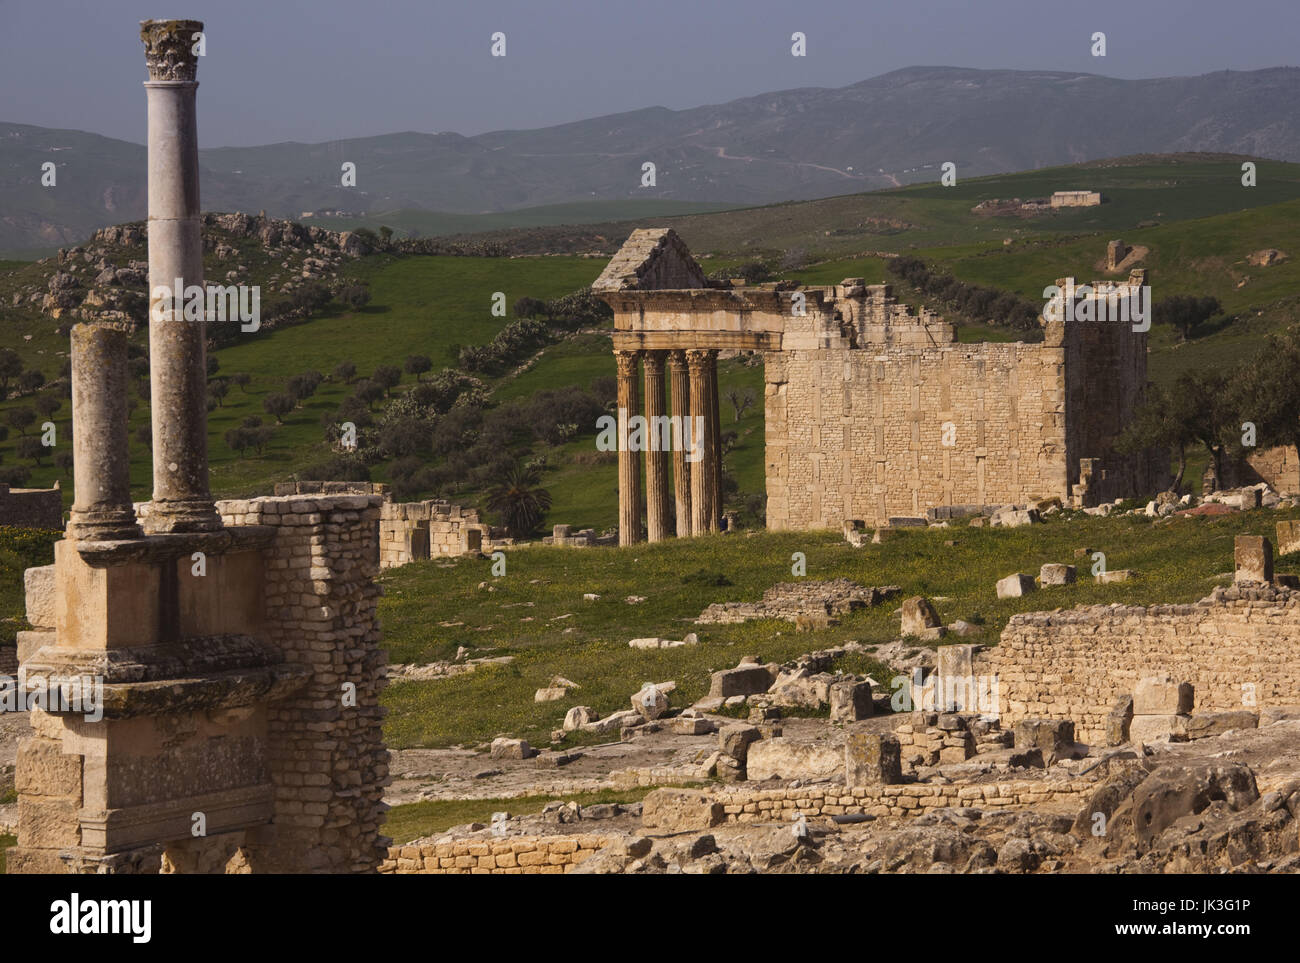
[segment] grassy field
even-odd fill
[[[450,658],[464,645],[473,657],[514,655],[514,662],[447,680],[395,682],[386,692],[388,743],[397,746],[475,745],[506,734],[545,744],[571,705],[591,705],[603,714],[622,708],[645,681],[678,681],[674,704],[688,704],[706,693],[710,671],[733,666],[746,654],[780,661],[851,639],[878,644],[898,637],[893,603],[854,613],[837,626],[799,634],[786,622],[699,626],[700,645],[651,651],[628,649],[628,639],[656,635],[676,639],[696,629],[693,621],[710,602],[755,600],[774,583],[790,580],[792,553],[806,553],[808,579],[850,578],[867,585],[897,584],[905,595],[930,595],[945,622],[963,619],[986,628],[980,641],[994,644],[1007,619],[1016,612],[1093,603],[1194,602],[1231,577],[1235,534],[1274,534],[1275,521],[1300,517],[1300,512],[1254,512],[1215,518],[1183,518],[1158,525],[1143,517],[1096,518],[1073,514],[1021,529],[954,528],[911,531],[880,545],[854,550],[835,533],[744,533],[621,548],[583,550],[528,548],[509,553],[505,577],[492,578],[489,561],[470,559],[417,563],[386,572],[380,612],[391,662],[418,663]],[[1142,573],[1138,581],[1100,585],[1087,575],[1092,560],[1080,560],[1080,582],[1017,599],[996,599],[995,580],[1015,571],[1035,574],[1043,562],[1075,562],[1075,548],[1104,552],[1108,569],[1132,568]],[[559,673],[582,686],[561,702],[535,704],[531,695]],[[583,601],[583,593],[597,593],[599,601]],[[646,599],[629,605],[630,595]]]
[[[53,542],[61,536],[61,532],[0,526],[0,646],[15,645],[17,632],[26,628],[23,573],[26,568],[53,563]]]

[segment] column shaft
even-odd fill
[[[75,540],[104,541],[142,537],[132,505],[129,480],[127,350],[129,331],[127,324],[76,324],[71,331],[72,430],[75,496],[70,517],[69,536]]]
[[[676,531],[677,537],[686,537],[692,533],[691,509],[690,464],[687,455],[688,438],[686,434],[691,414],[689,369],[684,351],[671,351],[670,356],[671,407],[675,425],[673,441],[672,464],[673,469]]]
[[[711,531],[720,531],[724,504],[722,492],[723,471],[722,443],[720,414],[720,399],[717,376],[717,352],[710,352],[708,368],[709,395],[710,399],[708,409],[711,420],[711,429],[708,436],[713,464]]]
[[[714,384],[710,377],[714,356],[713,351],[693,349],[687,352],[690,378],[690,403],[692,431],[692,462],[690,471],[692,534],[699,534],[717,530],[717,511],[715,503],[717,461],[711,447],[715,434],[713,413],[716,408],[716,400],[712,394]]]
[[[205,332],[206,302],[203,275],[196,117],[196,57],[192,49],[194,32],[202,30],[202,24],[194,21],[148,21],[141,26],[151,80],[146,83],[148,106],[148,237],[150,300],[150,365],[153,444],[153,503],[148,522],[151,532],[189,532],[214,530],[222,527],[208,488]]]
[[[669,451],[672,446],[672,434],[663,430],[668,424],[665,414],[665,351],[646,351],[643,356],[645,389],[645,415],[647,423],[646,470],[646,526],[647,540],[651,542],[661,541],[669,536],[672,523],[672,503],[668,487],[669,465]]]
[[[637,374],[638,351],[615,351],[617,370],[619,499],[619,545],[630,545],[641,541],[641,475],[640,454],[629,442],[629,419],[640,410]]]

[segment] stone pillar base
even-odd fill
[[[156,499],[150,503],[150,509],[144,520],[144,529],[147,534],[186,533],[218,531],[224,527],[212,501],[202,499],[162,500]]]
[[[107,509],[100,511],[91,511],[72,510],[66,536],[76,541],[112,541],[131,540],[141,538],[143,533],[133,510],[128,507]]]

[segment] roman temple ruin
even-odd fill
[[[709,281],[672,229],[635,230],[592,288],[615,312],[613,343],[618,372],[620,544],[640,541],[643,503],[647,540],[717,531],[722,500],[716,362],[721,352],[760,352],[764,360],[767,527],[774,529],[838,528],[852,520],[885,526],[891,517],[975,514],[992,505],[1018,505],[1054,497],[1075,508],[1148,491],[1158,482],[1158,458],[1144,454],[1120,456],[1111,447],[1145,390],[1147,337],[1143,324],[1115,320],[1113,308],[1137,303],[1145,283],[1145,272],[1135,269],[1124,282],[1102,281],[1075,291],[1073,279],[1058,279],[1064,298],[1037,343],[958,343],[954,327],[924,309],[918,316],[894,299],[889,285],[867,285],[854,278],[830,286],[803,286],[790,282],[749,286]],[[645,373],[644,438],[637,435],[641,370]],[[671,373],[670,415],[664,405],[665,368]],[[688,425],[701,425],[704,438],[691,437]]]

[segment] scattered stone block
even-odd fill
[[[1135,688],[1133,696],[1133,711],[1135,716],[1156,715],[1191,714],[1194,702],[1194,690],[1192,684],[1185,682],[1178,683],[1167,672],[1141,678]]]
[[[562,687],[549,687],[536,690],[534,699],[535,703],[540,703],[560,700],[566,698],[568,690]]]
[[[529,745],[526,740],[498,737],[491,742],[490,755],[492,759],[515,759],[520,760],[529,759],[537,755],[538,751]]]
[[[903,603],[901,613],[901,632],[903,636],[914,635],[920,635],[926,630],[941,626],[941,622],[931,602],[926,598],[919,596],[906,599]]]
[[[742,665],[731,669],[722,670],[711,674],[710,697],[727,698],[765,693],[772,686],[774,679],[773,671],[769,667],[761,665]]]
[[[1300,552],[1300,521],[1281,521],[1276,524],[1277,551],[1279,555],[1285,555],[1296,552]]]
[[[990,527],[1020,527],[1041,522],[1040,513],[1035,509],[1018,510],[1014,509],[1001,509],[993,514],[989,521]]]
[[[1259,714],[1248,710],[1231,710],[1223,711],[1198,713],[1190,717],[1185,726],[1186,736],[1192,740],[1219,736],[1228,731],[1258,728],[1260,719]]]
[[[1273,579],[1273,559],[1272,546],[1268,539],[1262,536],[1237,535],[1234,544],[1235,566],[1234,583],[1270,583]]]
[[[1101,584],[1107,584],[1134,580],[1138,574],[1134,570],[1123,569],[1103,572],[1096,577],[1096,581]]]
[[[980,627],[963,620],[958,620],[946,627],[949,632],[960,637],[968,637],[979,634],[981,631]]]
[[[829,694],[830,720],[833,725],[859,721],[871,717],[873,713],[872,687],[869,681],[844,680],[831,684]]]
[[[1134,743],[1178,742],[1187,741],[1187,730],[1191,717],[1187,715],[1173,714],[1162,714],[1160,715],[1135,715],[1130,726],[1130,740]]]
[[[673,729],[677,734],[690,735],[704,735],[713,732],[715,727],[712,722],[702,717],[690,717],[682,716],[673,720]]]
[[[1060,759],[1072,757],[1074,750],[1074,723],[1069,720],[1047,719],[1024,719],[1017,723],[1014,730],[1014,747],[1018,750],[1037,748],[1041,750],[1045,763],[1050,766]]]
[[[1065,585],[1075,583],[1077,578],[1076,566],[1056,563],[1043,564],[1040,570],[1040,581],[1043,586],[1052,585]]]
[[[761,740],[762,736],[761,732],[757,727],[743,723],[735,723],[724,726],[719,732],[719,747],[722,752],[737,760],[742,766],[746,764],[748,752],[750,745]]]
[[[634,709],[647,721],[657,719],[665,713],[669,707],[668,695],[655,685],[647,685],[631,697],[631,703]]]
[[[843,761],[839,751],[824,744],[807,744],[793,743],[783,737],[755,742],[748,749],[748,756],[745,763],[746,777],[749,781],[759,781],[771,778],[796,779],[803,781],[830,779],[840,774]]]
[[[850,788],[875,784],[896,784],[902,781],[901,748],[898,738],[894,735],[872,732],[859,729],[848,733],[845,746],[844,761],[846,786]]]
[[[998,599],[1021,597],[1035,591],[1037,587],[1032,576],[1021,573],[1014,573],[999,580],[996,587]]]
[[[588,724],[596,722],[599,717],[595,710],[587,706],[576,706],[567,711],[563,724],[563,729],[567,732],[577,730]]]
[[[56,600],[55,565],[50,565],[28,568],[23,572],[26,612],[27,621],[35,628],[53,629],[56,624]]]
[[[1108,746],[1118,746],[1130,742],[1130,728],[1134,713],[1134,702],[1132,694],[1126,694],[1118,698],[1107,717],[1106,729]]]
[[[703,792],[683,789],[660,788],[652,791],[643,799],[642,814],[642,827],[648,829],[656,829],[666,833],[672,833],[710,829],[721,824],[725,821],[724,805]]]

